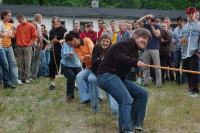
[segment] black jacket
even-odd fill
[[[107,52],[104,57],[104,59],[99,66],[97,72],[97,74],[108,73],[114,74],[118,75],[123,81],[125,79],[127,75],[131,68],[132,66],[137,67],[137,63],[139,59],[137,58],[139,57],[138,53],[139,49],[137,45],[133,39],[131,39],[133,38],[129,39],[119,42],[111,47]]]
[[[101,62],[104,58],[105,54],[108,50],[109,48],[105,50],[103,50],[103,48],[98,44],[99,45],[95,45],[92,52],[92,70],[94,74],[96,74],[98,67]]]

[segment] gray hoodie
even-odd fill
[[[199,45],[200,27],[200,22],[196,21],[192,22],[189,22],[183,26],[183,37],[186,37],[187,41],[187,44],[185,45],[183,45],[182,50],[182,59],[185,59],[192,56],[195,52],[200,51]]]

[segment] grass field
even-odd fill
[[[48,85],[49,81],[46,77],[32,82],[31,84],[26,84],[18,86],[16,90],[4,90],[2,85],[0,85],[0,133],[117,133],[117,120],[115,116],[113,116],[108,105],[106,97],[104,99],[100,112],[96,114],[91,113],[90,108],[86,105],[80,105],[77,93],[74,102],[67,103],[65,97],[65,79],[63,78],[57,79],[58,86],[56,90],[48,91]],[[173,83],[167,83],[161,88],[157,88],[153,85],[150,85],[147,89],[149,93],[149,98],[146,116],[145,119],[144,128],[150,133],[200,133],[200,98],[192,98],[186,95],[186,85],[182,85],[178,86]]]

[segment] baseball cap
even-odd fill
[[[195,7],[188,7],[186,10],[186,14],[192,14],[196,12],[197,11]]]

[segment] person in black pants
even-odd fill
[[[49,72],[49,76],[51,81],[51,83],[49,87],[49,90],[51,90],[55,89],[55,85],[54,78],[55,80],[55,75],[58,74],[59,69],[60,65],[61,55],[61,50],[62,46],[60,42],[60,40],[64,38],[64,34],[68,31],[62,26],[61,27],[61,23],[60,18],[56,17],[55,16],[52,20],[52,27],[53,27],[50,31],[49,39],[51,42],[52,46],[50,54]]]
[[[67,97],[68,102],[69,102],[74,99],[74,95],[75,83],[76,75],[82,70],[81,67],[81,63],[78,56],[77,55],[74,51],[74,48],[69,45],[68,45],[65,41],[61,51],[61,57],[62,55],[61,64],[61,70],[64,75],[67,79],[66,98]]]

